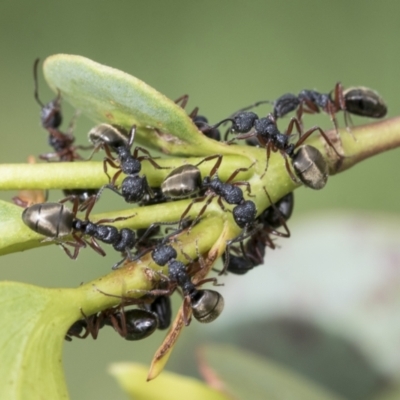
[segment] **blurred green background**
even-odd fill
[[[44,1],[36,2],[2,0],[0,4],[1,92],[1,163],[23,163],[28,155],[47,152],[47,134],[40,126],[38,104],[34,102],[32,68],[34,59],[58,53],[78,54],[135,75],[172,99],[188,93],[191,99],[186,110],[191,111],[195,106],[214,123],[242,107],[261,99],[273,99],[287,92],[297,93],[305,88],[329,92],[339,80],[346,86],[363,85],[376,89],[388,103],[390,116],[398,115],[400,110],[399,90],[400,52],[400,3],[393,1],[290,1],[282,2],[260,1],[141,1],[129,0],[88,2],[72,0],[65,2]],[[330,210],[348,210],[348,215],[361,211],[399,214],[400,195],[397,178],[399,149],[367,161],[347,172],[331,179],[326,188],[320,192],[303,189],[296,191],[296,205],[293,224],[323,215]],[[115,382],[105,372],[109,362],[129,359],[148,363],[164,334],[158,334],[142,343],[126,343],[111,331],[102,333],[96,342],[75,340],[65,345],[65,367],[72,399],[103,398],[123,398]],[[1,258],[1,279],[23,281],[45,286],[73,287],[108,272],[114,260],[111,254],[103,260],[90,252],[82,252],[77,262],[72,262],[55,246],[51,248],[37,249],[25,254],[14,254]],[[79,121],[75,132],[79,142],[85,143],[91,122],[83,117]],[[197,330],[203,335],[215,328],[193,325],[185,333],[180,348],[188,344],[188,337]],[[323,115],[306,119],[306,126],[317,124],[330,129],[329,117]],[[40,75],[40,97],[45,103],[54,97]],[[229,285],[251,285],[252,276],[229,278]],[[179,371],[183,370],[177,356],[171,360],[169,367]],[[318,226],[317,234],[322,236],[329,232],[330,226]],[[72,109],[64,106],[66,124],[73,113]],[[109,201],[115,201],[115,209],[123,207],[117,198],[110,196]],[[1,193],[2,199],[10,199],[14,193]],[[50,200],[61,198],[61,193],[52,193]]]

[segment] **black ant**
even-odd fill
[[[62,123],[61,100],[61,96],[60,91],[55,99],[46,104],[44,104],[40,101],[38,93],[38,76],[37,72],[39,59],[36,59],[34,65],[34,84],[35,82],[34,97],[38,104],[42,107],[41,112],[41,124],[49,133],[49,144],[56,152],[39,155],[40,158],[46,160],[50,160],[57,157],[59,161],[65,161],[84,160],[77,152],[77,149],[88,149],[87,147],[79,146],[74,146],[75,138],[71,133],[63,133],[58,129]]]
[[[117,268],[127,259],[132,259],[131,249],[135,246],[136,242],[135,232],[133,230],[126,228],[119,230],[116,227],[108,225],[102,225],[103,223],[120,221],[128,219],[134,216],[98,220],[95,224],[88,219],[91,210],[94,204],[93,199],[87,207],[84,221],[75,217],[79,209],[79,200],[75,197],[62,199],[59,203],[49,203],[35,204],[25,209],[22,214],[22,220],[27,226],[36,232],[57,241],[57,242],[71,259],[76,259],[81,248],[88,245],[100,255],[105,256],[105,252],[99,245],[95,239],[99,240],[104,243],[112,245],[114,249],[122,253],[124,258],[113,266],[113,269]],[[60,240],[71,233],[75,242],[65,242],[74,248],[73,254]],[[66,208],[63,203],[69,200],[73,200],[73,210]],[[85,240],[84,235],[90,236],[90,240]]]
[[[156,297],[152,303],[148,304],[149,303],[144,303],[144,308],[149,311],[157,315],[158,319],[158,329],[163,330],[167,329],[171,323],[172,314],[171,301],[170,297],[165,295],[161,295]]]
[[[297,182],[296,178],[293,174],[290,168],[288,159],[294,157],[295,151],[310,135],[316,131],[320,133],[327,143],[332,148],[339,158],[344,158],[338,152],[332,143],[321,128],[316,126],[303,133],[299,122],[296,118],[292,118],[285,133],[281,133],[278,128],[274,116],[270,114],[263,118],[259,118],[254,112],[242,112],[231,118],[226,119],[216,124],[219,125],[227,121],[232,122],[232,131],[238,134],[235,139],[246,139],[252,137],[257,137],[260,145],[266,149],[266,167],[262,176],[266,173],[271,152],[279,152],[284,158],[286,168],[292,180]],[[299,137],[296,143],[290,143],[290,140],[293,127],[296,127]]]
[[[191,197],[198,194],[203,191],[204,192],[202,184],[201,173],[198,167],[200,165],[204,162],[217,158],[217,161],[210,173],[211,176],[215,174],[221,163],[222,159],[222,155],[213,155],[205,158],[195,165],[188,164],[184,164],[174,169],[164,180],[161,186],[161,191],[166,198],[173,199],[183,199]]]
[[[156,264],[161,267],[167,266],[169,282],[173,287],[165,291],[160,289],[160,294],[171,294],[177,286],[182,290],[184,299],[184,309],[183,316],[185,325],[189,325],[190,321],[189,317],[191,308],[194,317],[200,322],[207,323],[214,321],[222,312],[224,305],[223,297],[216,291],[205,289],[204,290],[196,289],[196,286],[212,281],[216,283],[215,278],[205,279],[201,281],[196,285],[192,282],[188,274],[185,264],[177,260],[177,251],[170,245],[165,243],[166,238],[152,250],[151,257]],[[156,289],[154,292],[159,293]]]
[[[312,114],[318,113],[322,110],[329,115],[334,125],[336,131],[338,132],[338,125],[335,115],[340,111],[344,111],[345,122],[346,128],[349,129],[349,113],[351,114],[373,118],[381,118],[385,116],[387,112],[387,106],[377,92],[365,87],[351,87],[345,90],[339,81],[331,93],[321,93],[314,90],[302,90],[297,96],[288,92],[272,102],[275,107],[272,113],[275,119],[282,118],[292,111],[296,111],[297,118],[301,122],[303,113]],[[260,101],[251,106],[240,110],[244,111],[259,105],[267,103],[271,103],[270,101]]]
[[[238,274],[243,274],[254,267],[263,264],[265,255],[266,247],[275,248],[276,246],[269,236],[272,234],[282,237],[290,238],[290,232],[286,224],[292,213],[294,205],[294,197],[292,192],[283,197],[277,202],[272,204],[257,217],[256,222],[262,225],[261,229],[257,230],[249,239],[243,247],[243,242],[240,242],[240,246],[242,257],[234,256],[227,267],[227,271]],[[276,231],[276,228],[284,227],[285,232]],[[269,196],[266,191],[267,197]],[[236,248],[236,253],[238,253]]]
[[[97,196],[97,200],[104,188],[109,188],[114,192],[121,196],[129,203],[138,202],[147,194],[151,197],[155,197],[148,183],[146,176],[139,176],[142,167],[140,162],[147,159],[156,169],[169,169],[169,167],[162,167],[156,163],[147,150],[141,147],[136,147],[131,155],[131,149],[135,136],[136,126],[132,127],[128,138],[123,135],[117,128],[107,124],[100,124],[92,129],[89,133],[89,140],[95,145],[95,152],[98,148],[103,147],[107,156],[104,160],[103,165],[104,171],[109,178],[110,183],[102,187]],[[108,174],[107,169],[107,165],[118,169],[112,179]],[[122,182],[120,188],[117,187],[116,182],[121,173],[127,175]],[[111,151],[116,152],[119,164],[115,163],[115,157],[111,155]],[[138,157],[139,151],[146,155]]]
[[[165,196],[177,199],[189,197],[199,192],[203,192],[203,196],[197,198],[192,201],[181,216],[181,221],[183,221],[193,205],[196,203],[205,201],[204,205],[191,225],[194,226],[204,213],[214,197],[218,197],[218,203],[222,210],[227,210],[221,200],[225,201],[229,204],[236,205],[232,211],[236,223],[241,227],[245,224],[242,220],[243,218],[243,213],[249,213],[249,208],[252,208],[251,214],[254,218],[256,212],[254,202],[244,200],[243,191],[238,186],[246,186],[249,196],[251,193],[250,183],[244,181],[229,183],[241,172],[248,171],[252,166],[245,168],[239,168],[233,172],[226,182],[222,182],[218,177],[217,172],[222,161],[222,155],[208,156],[195,166],[187,164],[173,170],[166,178],[161,186]],[[201,180],[201,174],[197,166],[204,162],[214,158],[218,158],[210,173],[210,175]]]
[[[158,318],[155,313],[141,309],[131,309],[126,311],[123,307],[119,306],[107,309],[88,317],[83,314],[85,318],[75,322],[69,329],[65,337],[66,341],[71,341],[73,337],[84,339],[90,334],[96,340],[99,332],[105,325],[111,326],[125,339],[131,341],[140,340],[146,338],[154,332],[158,326]]]
[[[289,219],[291,217],[294,205],[294,197],[292,192],[287,194],[274,204],[265,188],[264,190],[271,204],[271,205],[260,214],[255,221],[256,224],[261,224],[260,229],[256,230],[254,234],[250,236],[249,240],[245,243],[244,251],[245,255],[251,260],[254,266],[262,264],[264,259],[266,246],[274,250],[276,246],[269,236],[273,235],[286,238],[290,238],[290,232],[286,223]],[[284,232],[278,231],[280,227],[284,227]],[[241,242],[242,247],[243,242]]]
[[[76,151],[79,149],[87,150],[92,148],[92,146],[74,146],[75,138],[70,132],[66,133],[61,132],[59,128],[62,122],[61,101],[61,96],[60,91],[55,99],[46,104],[44,104],[40,101],[38,93],[38,75],[37,71],[38,67],[39,59],[36,59],[34,65],[34,85],[35,83],[34,95],[36,102],[42,107],[41,112],[41,124],[49,133],[48,143],[54,149],[54,153],[41,154],[38,158],[49,161],[56,158],[61,162],[72,162],[76,160],[83,160],[82,156]],[[78,196],[80,203],[82,203],[89,199],[90,196],[97,194],[98,190],[96,189],[64,189],[63,192],[65,196]],[[72,122],[69,130],[72,131]]]
[[[271,205],[256,218],[254,214],[248,213],[244,213],[242,228],[245,230],[235,238],[227,242],[226,252],[223,255],[223,268],[220,275],[226,271],[238,274],[244,274],[254,267],[263,263],[266,247],[275,249],[275,245],[270,236],[271,235],[288,238],[290,237],[290,231],[286,224],[292,213],[294,202],[292,193],[290,193],[274,204],[265,188],[263,188],[269,200]],[[278,227],[283,227],[285,232],[277,231]],[[235,243],[239,243],[239,248],[231,246]],[[245,245],[244,240],[249,238]]]
[[[168,288],[155,289],[146,292],[144,296],[156,297],[152,304],[146,305],[147,301],[143,302],[146,309],[156,313],[161,321],[161,326],[169,327],[171,316],[171,310],[170,303],[167,299],[178,287],[182,290],[184,301],[184,321],[186,326],[190,324],[190,309],[197,321],[204,323],[208,323],[214,321],[222,312],[224,305],[224,299],[218,292],[206,289],[200,291],[196,287],[207,282],[213,282],[217,284],[215,278],[204,279],[196,284],[192,283],[185,264],[177,260],[177,253],[173,246],[165,243],[172,235],[176,235],[182,230],[181,229],[163,238],[160,243],[159,239],[152,249],[144,245],[144,251],[133,260],[141,258],[146,253],[151,251],[151,257],[156,264],[161,267],[168,266],[168,276],[160,275],[167,280]],[[154,224],[151,229],[157,228],[159,224]],[[129,301],[126,297],[122,297],[125,302]],[[121,297],[108,294],[101,292],[107,295],[115,297]]]
[[[212,126],[208,124],[208,119],[204,116],[198,114],[199,109],[197,106],[188,116],[189,116],[200,132],[201,132],[207,137],[214,140],[219,141],[221,140],[221,136],[220,132],[217,127]],[[175,100],[175,103],[180,105],[183,109],[186,107],[189,97],[188,95],[184,95]]]

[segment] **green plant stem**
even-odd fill
[[[6,190],[17,189],[36,189],[100,187],[108,182],[101,162],[82,162],[78,163],[9,164],[0,166],[0,189]],[[333,129],[326,133],[344,158],[339,158],[318,134],[306,141],[320,150],[327,161],[332,175],[343,171],[370,157],[400,145],[400,117],[352,128],[352,133],[356,139],[343,129],[339,137]],[[287,173],[283,158],[279,153],[271,153],[268,170],[262,179],[266,163],[265,149],[233,145],[227,147],[237,154],[224,156],[218,173],[222,180],[226,180],[234,170],[240,167],[247,167],[255,163],[250,170],[239,173],[236,180],[249,181],[253,197],[244,194],[255,203],[259,214],[270,205],[263,188],[265,187],[274,202],[300,185],[292,181]],[[157,205],[90,215],[93,222],[105,218],[136,216],[114,224],[119,228],[126,227],[136,229],[145,228],[154,222],[176,222],[191,202],[191,198]],[[52,242],[42,242],[42,237],[25,226],[19,219],[14,228],[8,227],[8,236],[2,238],[2,246],[0,254],[4,254],[50,244]],[[230,212],[224,212],[214,200],[208,207],[204,215],[219,215],[221,221],[228,221],[230,226],[228,240],[238,235],[240,230],[234,222]],[[160,185],[163,179],[170,173],[171,169],[155,169],[149,162],[143,162],[143,172],[153,186]],[[161,166],[176,167],[185,163],[195,164],[202,160],[201,156],[194,158],[173,158],[156,160]],[[203,207],[203,203],[195,203],[187,217],[195,218]],[[200,165],[203,176],[208,175],[215,162],[211,161]],[[15,238],[10,232],[16,232]],[[228,211],[233,206],[227,206]],[[21,209],[16,208],[17,214]]]

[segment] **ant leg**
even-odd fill
[[[215,278],[209,278],[201,280],[196,284],[196,287],[202,285],[206,283],[213,282],[213,286],[224,286],[224,284],[219,284],[217,278],[213,277]]]
[[[82,145],[78,145],[73,147],[76,149],[83,150],[90,150],[94,149],[94,146],[92,145],[84,146]]]
[[[73,255],[72,256],[69,250],[69,249],[64,246],[64,243],[60,243],[61,246],[70,258],[75,259],[76,259],[78,255],[81,248],[86,248],[86,245],[88,245],[95,251],[102,256],[105,256],[106,254],[104,251],[95,240],[93,237],[88,241],[79,236],[75,233],[72,233],[73,238],[76,242],[66,242],[66,243],[75,248]]]
[[[96,290],[102,294],[109,297],[117,298],[124,302],[125,306],[126,305],[138,304],[141,300],[140,299],[125,297],[127,296],[116,295],[105,292],[100,289],[95,285],[93,285]],[[145,294],[149,293],[149,291],[136,289],[134,290],[129,291],[126,293],[139,292],[137,293],[142,292]]]
[[[103,170],[109,179],[110,184],[112,180],[109,174],[108,173],[108,169],[107,165],[109,164],[112,167],[116,169],[119,169],[120,171],[116,172],[120,174],[123,171],[120,169],[120,165],[115,164],[114,160],[107,157],[103,159]],[[112,183],[114,183],[116,179],[115,177],[116,173],[113,178],[114,182]]]
[[[275,249],[276,247],[273,241],[270,237],[268,233],[265,233],[264,241],[265,245],[271,248],[271,249]],[[260,256],[258,257],[264,259],[264,256],[262,256],[259,250],[260,249],[257,249],[257,254]]]
[[[89,161],[93,158],[94,154],[98,152],[101,147],[104,147],[105,150],[106,146],[107,145],[102,144],[98,144],[100,145],[94,146],[92,148],[93,150],[92,151],[88,158],[87,158],[83,161]]]
[[[63,142],[63,144],[68,144],[72,145],[75,139],[71,134],[67,134],[62,132],[55,128],[49,127],[47,128],[46,128],[48,132],[53,138]]]
[[[334,89],[334,96],[333,105],[335,108],[335,112],[339,111],[340,110],[345,111],[346,109],[343,86],[340,82],[337,82]]]
[[[191,228],[195,226],[202,216],[206,210],[208,206],[211,202],[214,196],[210,196],[208,200],[207,200],[197,216],[196,217],[191,224],[188,230],[188,234],[190,232]],[[200,198],[201,199],[194,199],[188,208],[190,209],[190,208],[195,202],[199,202],[196,200],[200,200],[200,201],[204,199]],[[181,215],[181,220],[182,222],[185,213]],[[225,210],[225,209],[222,204],[222,209]],[[188,209],[184,211],[188,211]]]
[[[131,129],[128,136],[128,147],[130,150],[132,146],[134,141],[136,130],[136,125],[133,125],[131,128]]]
[[[103,147],[104,150],[106,154],[107,158],[108,158],[113,161],[114,161],[117,159],[112,155],[110,146],[108,144],[102,143],[97,147],[99,148]],[[120,167],[115,167],[118,168]]]
[[[310,135],[316,131],[318,131],[328,144],[334,151],[338,157],[342,159],[343,157],[336,149],[332,142],[330,140],[326,135],[324,131],[319,127],[315,126],[316,127],[311,128],[306,132],[303,135],[298,141],[295,145],[295,149],[296,148],[302,144]]]
[[[188,116],[193,120],[198,114],[199,108],[197,107],[196,106]]]
[[[227,273],[225,272],[229,269],[228,268],[230,260],[230,251],[231,245],[227,243],[227,245],[225,249],[225,261],[221,270],[221,271],[218,272],[218,275],[220,276],[222,275]]]
[[[72,211],[74,218],[79,210],[79,197],[75,195],[70,195],[58,201],[58,203],[62,204],[68,201],[70,201],[73,203],[73,207]]]
[[[289,158],[289,157],[284,151],[280,151],[281,154],[284,158],[285,162],[285,166],[288,173],[292,181],[297,184],[301,184],[301,182],[292,171],[290,167]]]
[[[336,116],[335,115],[337,111],[336,110],[334,105],[331,102],[327,104],[326,111],[330,118],[333,124],[337,135],[339,134],[339,128]]]
[[[226,242],[227,246],[227,248],[231,246],[232,246],[232,244],[241,242],[255,234],[257,232],[261,230],[262,230],[263,226],[262,224],[258,224],[255,228],[249,231],[246,229],[242,232],[236,237]]]
[[[311,114],[315,114],[320,113],[320,108],[313,102],[309,99],[303,99],[302,101],[307,108],[304,108],[303,106],[303,112],[306,113]]]
[[[192,206],[196,203],[204,201],[207,197],[208,196],[202,196],[204,197],[197,198],[193,200],[192,201],[188,206],[184,212],[181,216],[181,218],[179,222],[179,229],[181,229],[181,226],[182,222],[185,218],[185,217],[189,212]],[[203,212],[204,214],[204,211]]]
[[[91,236],[90,241],[85,242],[95,251],[95,252],[102,256],[104,256],[107,254],[104,251],[93,237],[92,238]]]
[[[128,260],[128,256],[125,257],[116,263],[112,266],[112,270],[117,270],[124,262]],[[132,259],[129,261],[132,261],[133,257],[131,255]]]
[[[74,260],[78,257],[80,249],[86,247],[86,245],[85,243],[81,244],[80,242],[77,243],[73,242],[63,242],[65,243],[59,242],[58,245],[62,248],[69,258],[70,258]],[[75,249],[73,253],[71,253],[70,249],[66,246],[67,244]]]
[[[96,196],[95,194],[95,201],[96,203],[99,199],[103,191],[108,188],[109,189],[113,191],[115,193],[122,197],[124,196],[118,191],[119,190],[115,187],[116,186],[111,184],[107,184],[103,186],[99,189],[99,190]],[[83,211],[82,208],[81,211]]]
[[[354,140],[357,141],[357,139],[352,132],[350,128],[350,126],[354,126],[354,125],[351,118],[351,114],[346,110],[344,112],[344,118],[347,131],[351,134]]]
[[[357,140],[352,132],[349,125],[353,125],[351,120],[350,113],[347,112],[346,106],[343,87],[339,81],[335,86],[335,99],[334,104],[337,110],[341,110],[344,112],[344,116],[345,124],[347,132],[349,132],[355,141]]]
[[[144,241],[147,237],[151,236],[160,232],[160,229],[157,229],[160,227],[161,223],[152,223],[141,236],[141,237],[137,239],[136,244],[136,246],[140,243]],[[145,249],[149,251],[153,248],[148,248],[150,249]]]
[[[229,141],[225,143],[228,144],[230,144],[235,141],[238,140],[242,140],[250,138],[255,136],[258,137],[257,133],[253,131],[250,132],[241,134],[239,134]]]
[[[185,94],[186,95],[183,95],[174,101],[176,103],[174,104],[180,105],[180,107],[184,109],[186,106],[189,99],[189,95]]]
[[[81,312],[85,319],[87,325],[87,329],[88,333],[90,333],[93,339],[96,340],[98,336],[103,319],[103,312],[101,312],[99,316],[96,314],[87,317],[84,313],[82,309]]]
[[[230,176],[226,181],[225,183],[229,183],[241,172],[245,172],[249,170],[253,167],[256,162],[255,161],[248,167],[244,167],[236,169]]]
[[[120,170],[116,172],[113,177],[111,181],[110,180],[110,184],[114,186],[115,187],[117,187],[116,182],[120,175],[121,175],[122,171],[123,170]]]
[[[303,106],[303,101],[300,101],[300,104],[296,111],[296,117],[299,122],[301,128],[301,132],[303,129],[303,120],[302,122],[303,113],[305,113]]]
[[[232,129],[230,128],[228,128],[225,133],[224,136],[224,142],[227,143],[231,143],[231,141],[227,142],[229,141],[227,141],[229,133],[232,133]]]
[[[169,289],[157,289],[147,290],[133,289],[126,292],[127,294],[130,293],[141,293],[143,297],[147,295],[156,297],[161,296],[169,296],[172,294],[173,290]],[[113,295],[102,292],[103,293],[108,296],[122,298],[125,302],[127,298],[132,303],[127,303],[129,304],[127,305],[140,303],[141,301],[140,299],[132,298],[128,298],[121,296]],[[170,279],[164,275],[167,279]]]
[[[157,169],[171,169],[171,167],[163,167],[158,164],[154,161],[155,157],[152,157],[150,153],[145,149],[141,147],[136,147],[134,151],[133,156],[135,158],[139,161],[147,160],[148,161]],[[138,157],[139,150],[140,151],[146,155]]]
[[[109,316],[112,326],[117,333],[122,337],[125,338],[127,335],[127,328],[126,321],[125,312],[123,308],[121,308],[120,313],[121,319],[119,322],[117,317],[114,316],[116,315],[110,314],[110,316]]]
[[[302,126],[300,122],[297,117],[292,117],[290,120],[288,127],[285,133],[287,135],[291,135],[293,130],[294,125],[295,126],[300,139],[303,131]]]
[[[265,175],[268,169],[269,159],[270,158],[272,142],[269,142],[266,147],[266,166],[263,173],[260,177],[261,180]]]
[[[225,212],[227,212],[228,211],[224,205],[223,206],[222,198],[223,197],[219,196],[217,201],[221,209]]]
[[[274,203],[273,203],[271,198],[264,185],[263,187],[264,191],[269,200],[270,204],[273,209],[276,214],[277,212],[278,218],[279,220],[284,229],[285,229],[286,233],[284,233],[271,229],[270,232],[278,236],[288,238],[290,237],[290,231],[288,227],[287,226],[285,219],[283,218],[281,213]]]
[[[274,102],[273,101],[265,100],[263,101],[259,101],[249,106],[242,108],[238,110],[230,116],[232,118],[238,114],[239,113],[252,109],[264,104],[274,104]]]
[[[251,194],[251,186],[249,182],[245,181],[236,181],[238,182],[234,182],[233,185],[238,186],[246,186],[246,192],[247,192],[249,197],[256,197],[256,196]]]
[[[66,132],[68,133],[66,134],[72,135],[74,131],[76,126],[76,122],[79,117],[81,113],[79,110],[75,110],[74,114],[71,119],[70,121]]]
[[[155,196],[154,192],[148,183],[147,179],[144,175],[143,179],[143,183],[145,192],[149,195],[152,200]]]
[[[213,176],[218,170],[222,161],[223,156],[221,155],[213,155],[205,158],[201,161],[195,165],[196,167],[200,165],[204,162],[212,160],[216,158],[217,158],[217,160],[211,171],[209,176]]]
[[[89,220],[89,216],[93,208],[97,201],[98,200],[97,195],[92,195],[86,200],[82,203],[79,209],[79,211],[86,211],[84,220]]]
[[[119,221],[121,221],[129,219],[135,217],[137,215],[136,213],[129,216],[123,217],[124,216],[114,218],[104,219],[103,219],[96,221],[96,224],[111,223]]]

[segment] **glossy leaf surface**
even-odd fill
[[[194,155],[208,154],[228,147],[205,137],[196,127],[183,109],[165,96],[142,81],[126,73],[110,67],[102,65],[84,57],[73,55],[59,54],[47,58],[44,63],[44,73],[47,81],[55,92],[60,91],[61,96],[96,122],[106,122],[120,126],[128,130],[134,124],[138,128],[135,139],[139,142],[155,147],[166,153]]]

